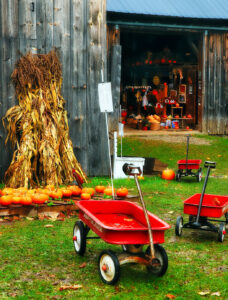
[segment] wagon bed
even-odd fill
[[[219,218],[223,216],[227,211],[228,213],[228,196],[224,196],[216,195],[205,194],[204,197],[200,214],[201,217]],[[193,215],[197,215],[200,200],[201,194],[195,194],[189,198],[184,201],[184,213],[186,214]]]
[[[87,201],[79,201],[77,205],[79,209],[79,218],[100,237],[107,243],[116,244],[149,244],[148,229],[142,207],[134,203],[128,201],[108,200],[89,200]],[[153,234],[154,243],[164,243],[164,230],[170,229],[170,225],[160,219],[156,216],[149,212],[148,214]]]

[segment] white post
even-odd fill
[[[110,147],[109,134],[108,124],[107,111],[105,111],[106,126],[107,132],[108,147],[109,151],[109,155],[110,171],[111,178],[112,192],[112,197],[114,201],[114,193],[113,178],[112,168],[111,159],[111,151]]]

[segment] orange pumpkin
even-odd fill
[[[14,189],[12,188],[7,188],[7,187],[2,190],[2,195],[8,195],[13,193],[14,191]]]
[[[81,188],[78,187],[80,186],[74,185],[70,186],[67,187],[72,191],[72,195],[75,196],[79,196],[81,194],[82,190]]]
[[[28,195],[25,195],[21,197],[21,199],[20,203],[24,205],[31,205],[32,203],[32,197]]]
[[[21,194],[13,194],[12,197],[12,203],[15,204],[20,204],[21,202]]]
[[[55,186],[53,185],[49,185],[51,184],[47,185],[46,184],[45,189],[51,190],[55,190]]]
[[[119,197],[126,197],[128,194],[128,190],[129,189],[122,187],[118,189],[117,188],[116,195]]]
[[[53,199],[61,199],[63,195],[62,191],[59,189],[57,190],[50,191],[52,192],[48,195]]]
[[[71,189],[67,188],[62,188],[61,190],[63,194],[63,197],[70,198],[72,196],[72,192]]]
[[[42,204],[46,202],[47,200],[48,202],[49,196],[47,194],[35,193],[37,194],[33,194],[32,197],[32,202],[36,204]]]
[[[98,193],[104,193],[105,187],[106,186],[99,185],[95,187],[95,191]]]
[[[166,170],[163,170],[162,174],[162,178],[166,180],[171,180],[175,179],[175,172],[173,170],[169,169],[164,169]]]
[[[82,189],[82,193],[86,193],[91,195],[92,198],[95,192],[94,188],[86,187]]]
[[[81,198],[83,200],[87,200],[91,199],[91,194],[87,193],[81,193],[80,199]]]
[[[108,196],[112,196],[112,187],[107,187],[106,189],[105,187],[104,194]],[[115,193],[115,189],[113,189],[114,194]]]
[[[4,195],[1,197],[0,198],[0,204],[4,206],[7,206],[11,204],[12,202],[12,195],[6,195],[8,194]]]
[[[16,189],[16,192],[22,193],[26,193],[28,189],[25,187],[20,187]]]

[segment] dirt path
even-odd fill
[[[192,135],[196,134],[200,135],[202,133],[198,131],[167,131],[163,130],[159,131],[155,131],[149,130],[150,131],[137,130],[130,128],[126,126],[124,130],[124,136],[137,136],[137,138],[144,139],[149,139],[165,141],[169,143],[186,143],[187,140],[186,137],[188,134]],[[210,145],[211,143],[212,142],[205,139],[192,136],[191,136],[190,140],[190,144],[203,145]]]

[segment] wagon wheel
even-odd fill
[[[183,218],[182,216],[178,216],[176,221],[175,232],[175,233],[177,236],[181,236],[182,234],[183,222]]]
[[[164,248],[159,244],[155,244],[154,246],[155,254],[156,259],[158,259],[160,263],[158,266],[147,266],[147,270],[153,274],[157,276],[162,276],[166,273],[168,266],[168,257]],[[145,253],[150,256],[151,252],[150,250],[150,246],[148,246]]]
[[[201,182],[202,178],[202,169],[198,169],[200,170],[197,172],[196,178],[197,182]]]
[[[74,226],[73,231],[73,240],[74,246],[76,253],[77,253],[82,256],[84,255],[86,248],[86,230],[84,225],[82,221],[77,221]]]
[[[105,250],[101,252],[98,259],[98,271],[102,281],[107,284],[109,285],[113,285],[118,281],[120,274],[120,266],[118,258],[114,252],[110,250]]]
[[[224,240],[225,234],[226,232],[225,228],[225,224],[224,223],[220,223],[218,231],[218,240],[219,242],[223,242]]]
[[[181,171],[179,170],[177,170],[176,175],[176,181],[180,182],[181,180]]]

